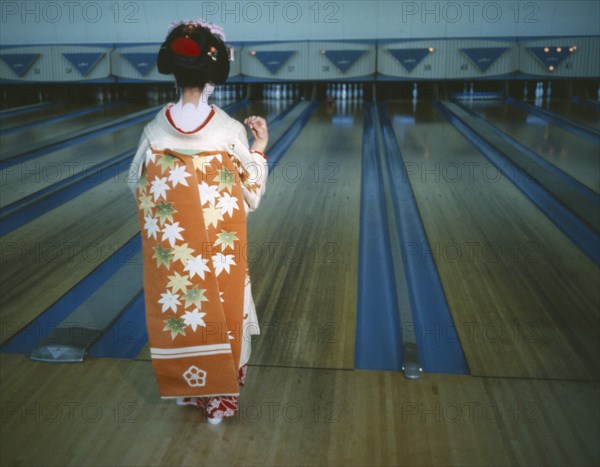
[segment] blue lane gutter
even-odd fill
[[[459,102],[453,100],[453,103],[457,105],[470,115],[476,119],[487,124],[492,131],[515,148],[529,157],[535,165],[541,166],[546,170],[551,173],[573,189],[577,191],[595,204],[600,205],[600,196],[592,190],[575,179],[550,162],[516,140],[496,127],[471,109]]]
[[[531,114],[535,115],[554,125],[564,129],[593,143],[600,144],[600,134],[592,130],[585,128],[570,121],[545,110],[536,107],[526,103],[509,98],[507,98],[506,102],[511,105]]]
[[[381,169],[378,156],[378,145],[375,124],[375,111],[373,101],[364,104],[363,119],[362,163],[359,244],[359,262],[355,354],[355,368],[360,369],[401,371],[403,362],[401,323],[398,308],[387,216]]]
[[[570,101],[575,104],[584,106],[597,111],[600,111],[600,103],[598,103],[591,101],[582,99],[576,96],[573,96]]]
[[[17,333],[0,347],[0,353],[23,353],[30,354],[34,346],[40,341],[46,337],[59,325],[78,307],[83,303],[105,282],[121,267],[135,255],[141,248],[141,238],[139,232],[100,264],[90,273],[41,314]],[[8,327],[12,323],[3,323]],[[19,326],[20,322],[14,325]]]
[[[392,191],[397,233],[402,250],[402,257],[405,270],[414,323],[415,336],[422,367],[427,372],[465,374],[469,374],[469,370],[446,299],[442,284],[433,259],[422,254],[423,251],[432,251],[427,238],[424,227],[397,139],[388,112],[383,102],[378,102],[379,115],[384,141],[386,165]]]
[[[4,118],[18,115],[35,111],[38,111],[42,109],[55,106],[64,102],[60,101],[57,101],[55,102],[51,102],[35,104],[11,110],[12,109],[3,110],[5,111],[0,111],[0,119]]]
[[[4,136],[16,132],[62,121],[92,113],[99,111],[106,110],[110,108],[123,105],[122,101],[99,106],[95,106],[71,112],[35,122],[11,128],[4,130],[0,129],[0,136]]]
[[[268,149],[268,163],[269,171],[271,171],[281,159],[285,153],[293,143],[303,128],[310,119],[316,110],[317,106],[317,101],[312,101],[283,135]]]
[[[147,110],[139,112],[133,117],[127,116],[120,118],[118,122],[109,122],[61,136],[59,141],[55,142],[49,141],[39,148],[34,150],[12,156],[0,162],[0,170],[4,169],[67,147],[84,142],[138,123],[150,119],[154,116],[161,106],[157,106]]]
[[[573,243],[600,268],[600,237],[581,219],[563,205],[534,179],[524,175],[523,171],[487,142],[474,130],[463,122],[440,102],[436,101],[434,105],[439,112],[469,141],[542,211]]]

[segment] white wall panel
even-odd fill
[[[241,58],[241,72],[245,75],[253,78],[264,79],[284,80],[289,81],[300,79],[310,79],[309,66],[310,60],[308,52],[310,45],[306,42],[292,42],[288,43],[250,44],[243,46],[240,54]],[[275,75],[270,72],[260,61],[255,55],[252,55],[252,51],[295,51]]]
[[[424,40],[422,41],[405,41],[380,44],[378,48],[377,71],[382,74],[389,77],[396,77],[404,79],[443,79],[446,69],[446,63],[445,56],[447,52],[447,46],[444,41],[438,40]],[[398,62],[391,53],[387,49],[413,49],[428,48],[433,47],[434,51],[430,53],[410,72],[405,69],[403,65]]]
[[[444,76],[447,79],[460,79],[464,78],[475,79],[509,74],[517,71],[519,64],[519,49],[518,44],[514,41],[470,40],[451,40],[445,41],[446,61],[446,70]],[[507,49],[490,67],[483,71],[461,50],[467,48],[486,48],[488,47],[506,47]]]
[[[308,62],[309,70],[308,74],[311,79],[324,81],[337,80],[374,75],[376,72],[376,57],[377,53],[376,44],[328,42],[317,41],[308,44]],[[344,73],[339,70],[321,51],[339,51],[341,50],[363,50],[366,52]]]
[[[600,38],[596,37],[584,37],[582,38],[559,38],[532,40],[525,40],[520,42],[520,70],[524,73],[538,76],[553,77],[596,77],[600,76]],[[576,46],[577,50],[568,57],[553,71],[549,71],[528,49],[528,47],[547,47],[552,48],[570,46]]]
[[[40,82],[88,81],[108,78],[111,72],[110,63],[110,48],[104,47],[72,46],[58,46],[24,47],[10,47],[2,48],[0,52],[4,54],[20,53],[41,55],[21,78],[5,62],[0,59],[0,79]],[[104,55],[88,73],[84,76],[64,57],[62,53],[103,53]]]

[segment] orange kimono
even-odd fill
[[[226,146],[228,150],[206,150],[188,149],[194,145],[210,148],[211,135],[201,140],[197,134],[188,140],[182,134],[179,141],[164,136],[152,144],[157,129],[171,131],[159,112],[154,130],[146,131],[148,144],[140,148],[131,172],[136,175],[135,191],[142,237],[146,315],[152,363],[162,398],[222,396],[239,395],[238,373],[249,357],[249,335],[258,333],[257,323],[248,317],[254,312],[247,269],[246,211],[255,208],[264,189],[266,162],[250,168],[247,163],[250,152],[239,134]],[[211,115],[210,121],[217,122],[229,117]]]

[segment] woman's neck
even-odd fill
[[[185,131],[192,131],[200,126],[206,119],[210,113],[211,109],[208,103],[208,98],[212,92],[212,86],[207,85],[203,88],[195,87],[187,87],[182,89],[180,100],[170,109],[171,117],[178,128],[180,128]]]
[[[186,104],[190,103],[199,108],[199,104],[208,105],[208,98],[202,98],[204,97],[203,93],[203,89],[198,87],[192,87],[194,88],[186,87],[188,88],[183,88],[182,92],[181,101],[182,105],[186,105]]]

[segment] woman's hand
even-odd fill
[[[243,121],[248,126],[252,133],[254,140],[251,149],[264,153],[266,149],[268,141],[268,129],[266,120],[264,118],[257,116],[250,116]]]

